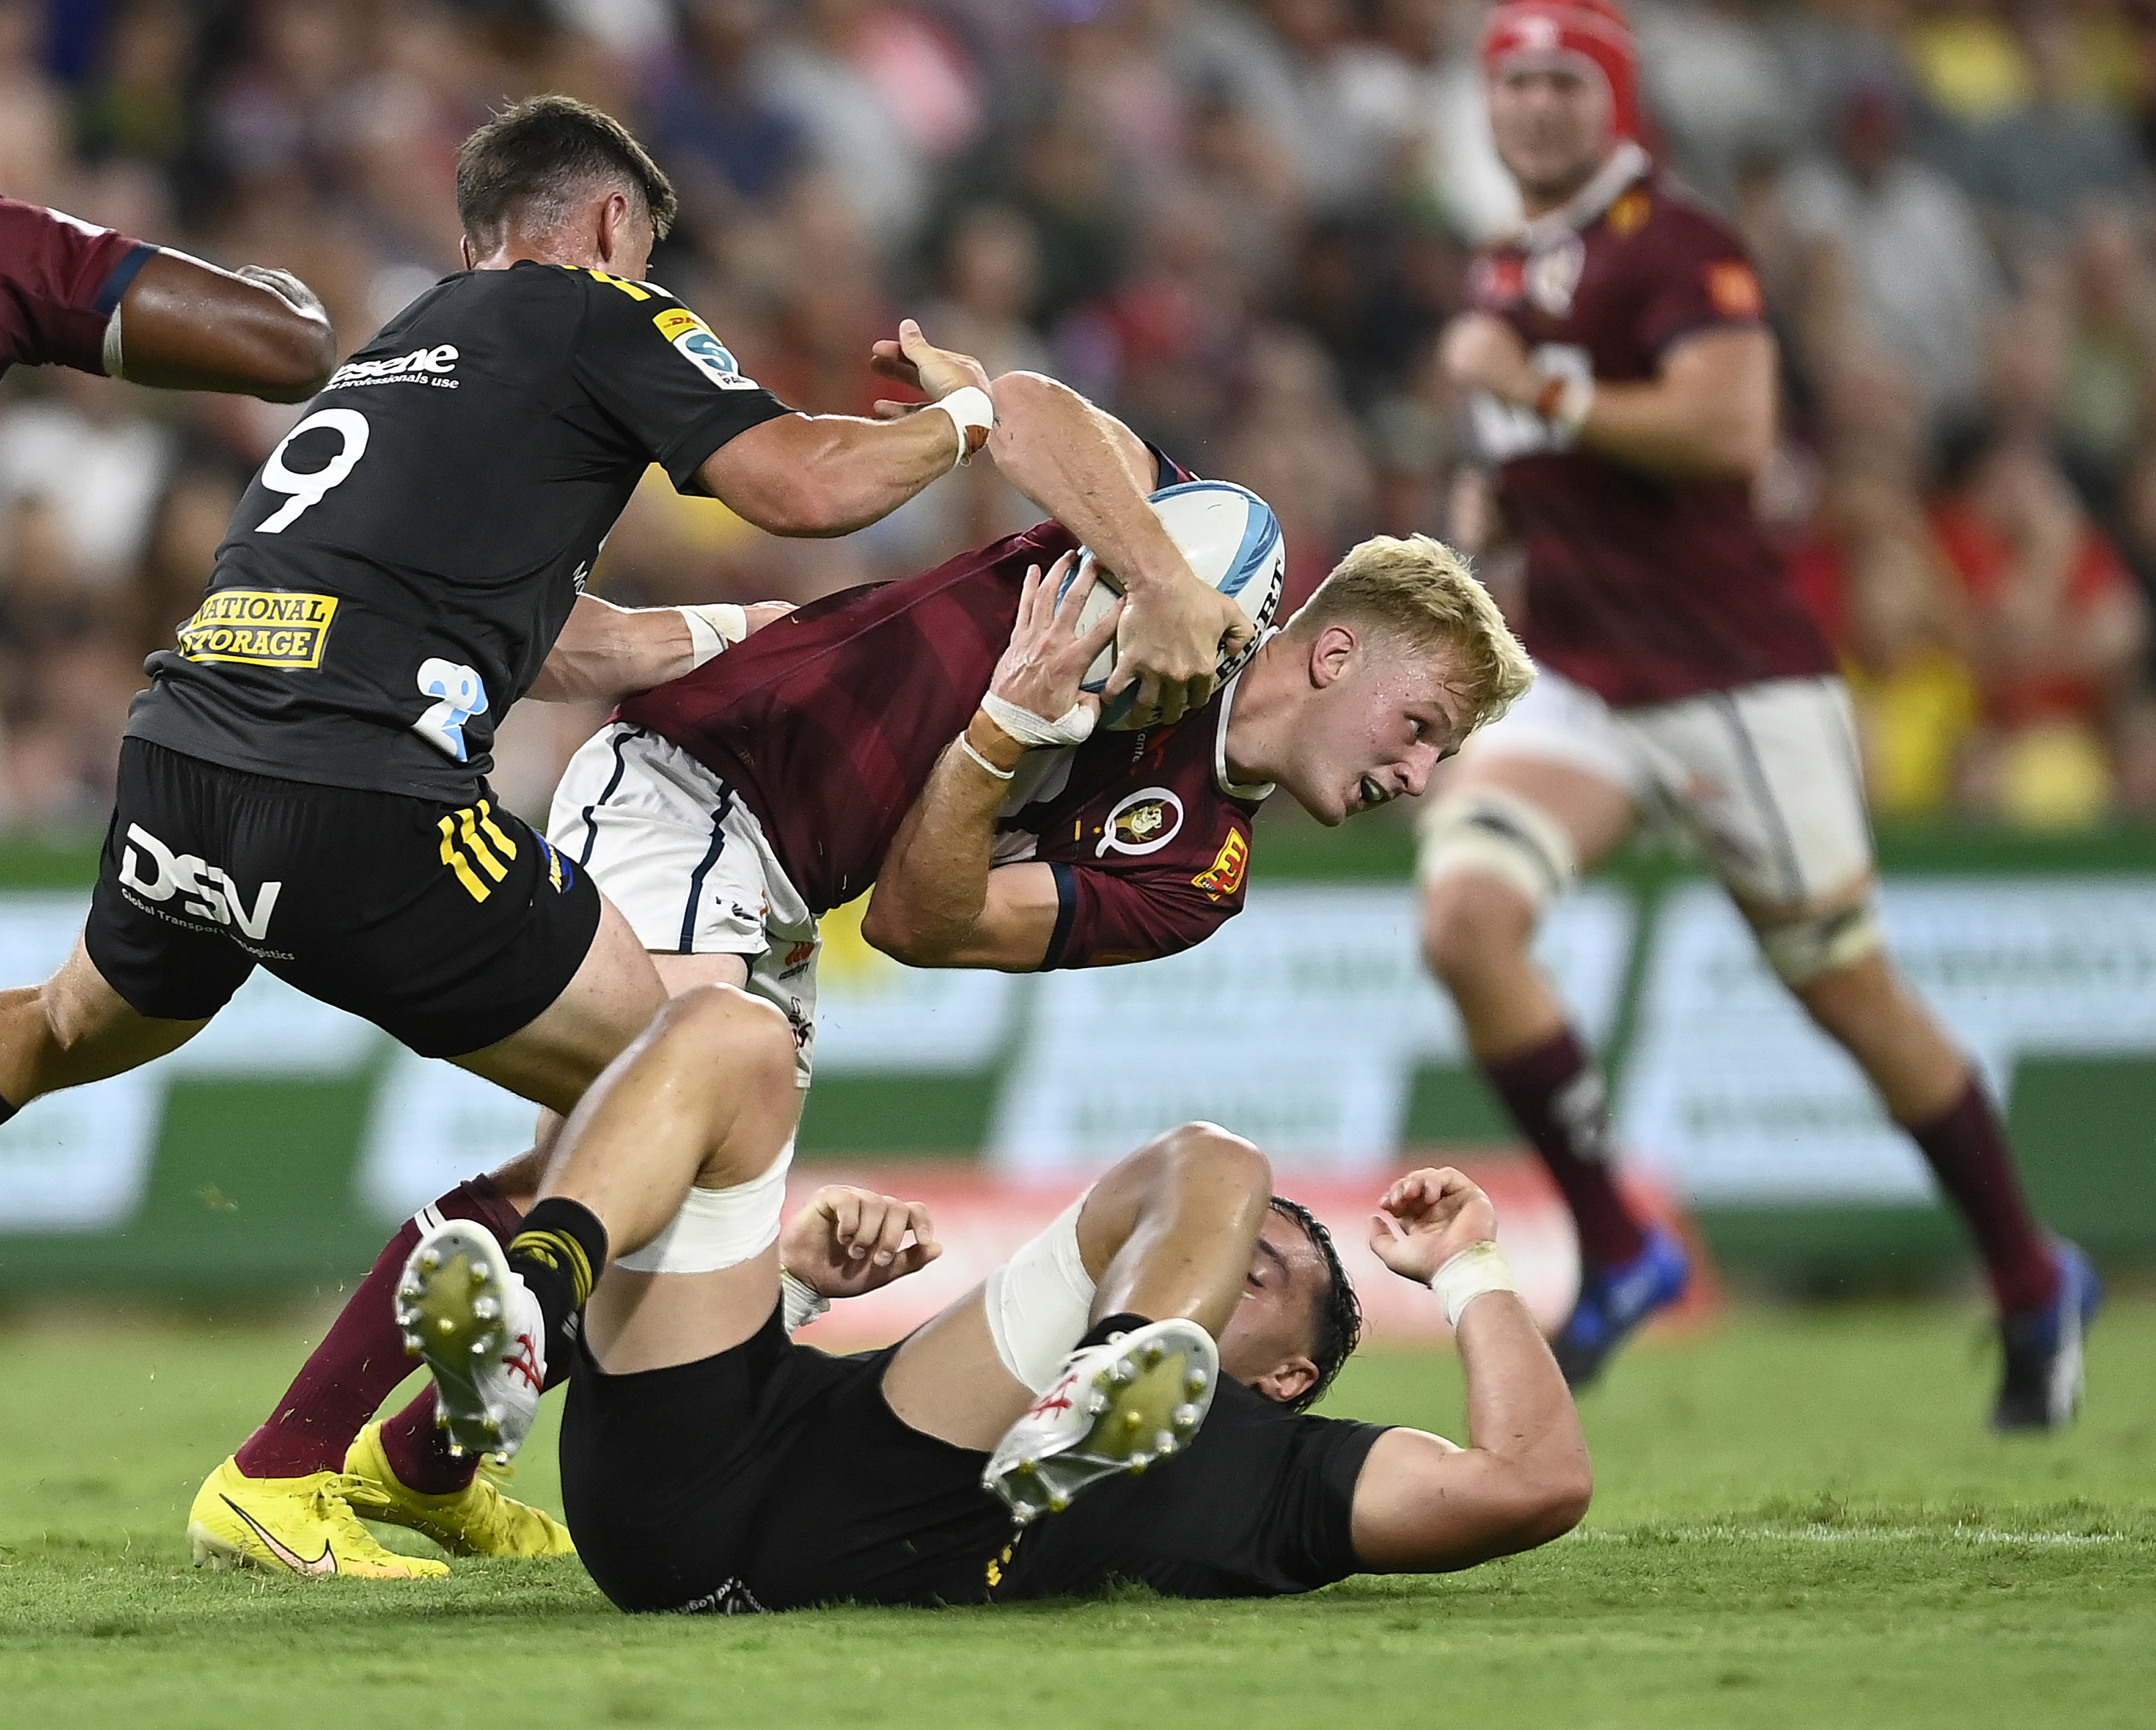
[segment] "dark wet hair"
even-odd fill
[[[1302,1412],[1322,1399],[1359,1342],[1363,1317],[1359,1301],[1328,1229],[1305,1205],[1276,1194],[1270,1200],[1273,1209],[1297,1224],[1316,1249],[1327,1269],[1327,1289],[1315,1305],[1311,1356],[1320,1371],[1317,1381],[1297,1398],[1286,1403],[1291,1410]]]
[[[624,126],[598,108],[568,96],[547,94],[516,104],[477,128],[459,148],[457,177],[457,210],[466,236],[481,254],[499,246],[511,221],[521,214],[542,229],[567,216],[572,201],[594,182],[621,184],[640,197],[657,239],[667,235],[679,206],[671,182]]]

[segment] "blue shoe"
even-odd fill
[[[1552,1352],[1568,1385],[1577,1389],[1590,1383],[1620,1344],[1654,1312],[1676,1303],[1687,1289],[1691,1275],[1689,1259],[1678,1240],[1665,1229],[1649,1228],[1645,1249],[1630,1262],[1609,1268],[1583,1264],[1580,1291],[1571,1315],[1552,1342]]]
[[[2004,1313],[1999,1322],[2005,1358],[2003,1382],[1992,1416],[1992,1426],[1998,1430],[2049,1430],[2063,1425],[2075,1415],[2082,1401],[2084,1383],[2083,1332],[2102,1304],[2102,1284],[2084,1252],[2068,1240],[2056,1240],[2052,1245],[2061,1276],[2060,1291],[2051,1303],[2037,1309]]]

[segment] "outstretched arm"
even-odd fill
[[[1469,1298],[1457,1317],[1456,1336],[1467,1383],[1469,1445],[1461,1449],[1434,1435],[1404,1428],[1387,1431],[1372,1449],[1356,1486],[1352,1512],[1353,1543],[1362,1564],[1374,1572],[1435,1572],[1455,1569],[1544,1543],[1572,1528],[1585,1513],[1593,1484],[1587,1448],[1569,1391],[1526,1307],[1511,1290],[1489,1289]],[[1397,1274],[1426,1284],[1457,1256],[1491,1254],[1496,1218],[1486,1195],[1456,1169],[1420,1170],[1397,1183],[1384,1198],[1371,1247]]]
[[[686,608],[624,608],[588,594],[578,597],[527,698],[550,702],[598,701],[613,702],[682,676],[742,638],[793,610],[791,603],[759,603],[740,606],[726,603]]]
[[[773,533],[797,537],[828,537],[847,534],[880,519],[948,471],[987,434],[985,424],[962,431],[958,417],[931,406],[931,410],[880,420],[837,415],[783,414],[733,437],[706,459],[697,473],[704,489],[750,522]],[[986,394],[987,375],[972,357],[932,347],[911,320],[903,322],[898,343],[879,343],[875,348],[902,352],[908,373],[939,403],[948,397],[982,405],[982,398],[957,398],[969,388]]]
[[[116,308],[118,367],[109,363],[115,339],[108,333],[108,370],[134,382],[157,388],[244,393],[284,403],[305,401],[326,383],[336,357],[333,331],[323,304],[304,283],[285,272],[251,265],[230,272],[175,251],[160,249],[135,276]]]

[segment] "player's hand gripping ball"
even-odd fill
[[[1254,493],[1230,483],[1202,480],[1172,485],[1152,495],[1152,507],[1199,579],[1237,603],[1254,629],[1237,650],[1221,654],[1216,675],[1223,684],[1245,665],[1278,610],[1284,583],[1285,553],[1280,527],[1270,506]],[[1058,590],[1058,601],[1088,571],[1097,576],[1075,629],[1082,637],[1113,608],[1122,594],[1114,574],[1096,562],[1091,550],[1081,550],[1081,559]],[[1127,729],[1149,723],[1132,718],[1138,688],[1132,685],[1105,704],[1101,721],[1110,728]],[[1094,696],[1104,694],[1115,673],[1117,651],[1112,641],[1091,664],[1081,687]]]

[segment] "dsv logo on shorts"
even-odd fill
[[[256,942],[265,940],[273,911],[282,887],[281,880],[261,884],[250,911],[238,886],[223,870],[191,855],[177,855],[137,824],[130,824],[119,878],[122,886],[155,902],[167,901],[177,896],[189,896],[177,911],[220,926],[234,926]],[[145,879],[138,862],[146,856],[153,875]]]

